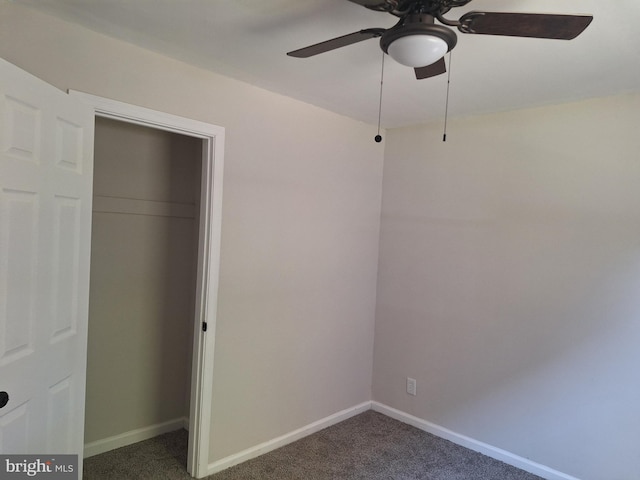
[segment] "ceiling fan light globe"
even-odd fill
[[[388,47],[387,52],[394,60],[403,65],[416,68],[423,67],[433,64],[445,55],[449,49],[447,42],[441,38],[433,35],[423,34],[416,34],[401,37],[393,41]]]

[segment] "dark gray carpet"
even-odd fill
[[[132,480],[136,479],[145,480],[184,480],[191,478],[186,469],[188,438],[188,433],[184,430],[177,430],[157,437],[85,459],[83,463],[83,480]]]
[[[267,454],[208,477],[209,480],[333,480],[339,479],[384,480],[541,480],[536,476],[449,442],[375,412],[369,411]],[[85,480],[102,479],[189,479],[185,469],[187,436],[185,431],[168,434],[85,460],[84,475]]]

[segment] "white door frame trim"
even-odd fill
[[[69,94],[80,99],[94,108],[95,115],[203,139],[203,144],[198,253],[197,279],[194,330],[189,428],[189,449],[187,461],[187,470],[194,477],[201,478],[207,475],[211,418],[213,371],[220,260],[222,196],[225,128],[206,123],[112,100],[81,92],[70,90]]]

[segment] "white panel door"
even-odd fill
[[[93,109],[0,58],[0,392],[8,392],[8,402],[0,411],[0,453],[50,454],[77,453],[82,462],[87,338],[94,123]]]

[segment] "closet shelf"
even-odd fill
[[[196,208],[194,204],[173,202],[167,202],[116,197],[102,196],[97,195],[93,197],[93,212],[98,213],[106,213],[136,215],[160,216],[165,217],[190,218],[195,218],[195,214]]]

